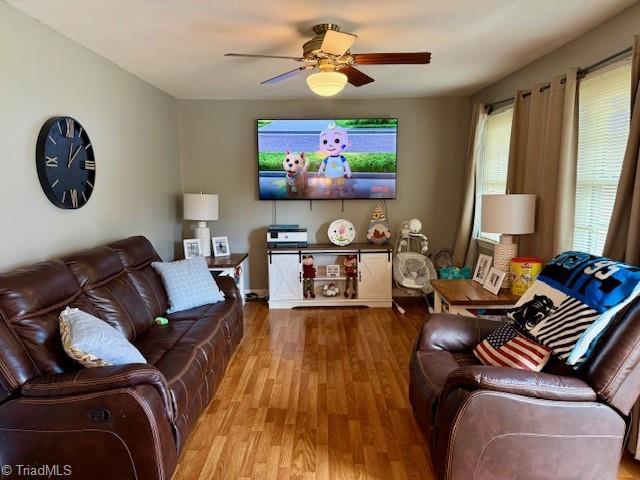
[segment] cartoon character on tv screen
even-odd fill
[[[351,145],[346,129],[332,123],[325,128],[320,134],[319,143],[320,150],[323,154],[327,155],[321,163],[318,170],[318,176],[323,176],[332,180],[332,184],[336,183],[341,186],[344,182],[344,178],[351,178],[352,174],[349,162],[343,154]]]

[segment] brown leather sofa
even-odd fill
[[[410,365],[410,398],[416,418],[429,445],[432,459],[438,478],[450,480],[523,479],[616,480],[629,413],[640,392],[640,301],[636,301],[619,314],[598,344],[592,358],[576,372],[560,363],[550,362],[543,372],[538,373],[508,368],[481,366],[471,351],[500,322],[459,316],[438,314],[430,315],[420,331]]]
[[[170,479],[176,467],[178,455],[219,385],[228,362],[243,335],[242,303],[234,281],[226,276],[215,279],[225,294],[226,301],[170,315],[168,326],[154,325],[154,318],[166,314],[168,300],[160,278],[150,264],[160,258],[145,237],[133,237],[62,259],[40,263],[0,275],[0,464],[14,466],[14,476],[18,465],[67,467],[73,479]],[[59,313],[67,306],[78,307],[99,317],[123,333],[142,353],[149,364],[132,364],[84,369],[69,359],[62,348],[58,324]]]

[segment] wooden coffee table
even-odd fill
[[[478,309],[489,310],[503,310],[513,308],[520,297],[513,294],[507,289],[500,290],[497,295],[485,290],[482,285],[472,280],[440,280],[432,280],[431,283],[434,289],[434,309],[435,313],[449,313],[470,316],[476,316],[472,310]]]

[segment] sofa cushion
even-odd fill
[[[60,328],[62,341],[65,352],[74,360],[85,367],[94,367],[127,364],[132,363],[146,363],[145,359],[140,353],[123,335],[101,319],[75,308],[66,308],[60,315]]]
[[[161,260],[151,244],[145,237],[135,236],[108,245],[116,251],[125,267],[128,277],[142,298],[151,314],[154,318],[163,315],[169,307],[168,298],[160,277],[151,264]]]
[[[86,296],[91,302],[97,316],[122,333],[129,341],[133,341],[148,330],[153,325],[154,317],[130,280],[119,256],[113,249],[105,246],[82,252],[65,258],[65,262],[75,276]]]
[[[226,368],[230,356],[242,333],[241,325],[237,337],[238,325],[243,320],[238,307],[239,299],[232,297],[217,304],[203,306],[167,316],[170,322],[165,326],[156,325],[136,342],[136,346],[141,352],[166,378],[175,405],[176,415],[175,425],[177,436],[177,442],[180,448],[195,425],[200,414],[209,404]]]
[[[65,353],[62,347],[58,323],[59,313],[68,305],[81,306],[90,310],[83,296],[77,280],[61,261],[48,261],[17,269],[0,275],[0,376],[0,383],[5,392],[9,392],[36,375],[61,373],[77,368]]]
[[[154,364],[168,352],[183,337],[187,330],[191,327],[195,320],[176,322],[171,321],[166,325],[162,325],[156,324],[140,338],[136,341],[135,346],[147,360],[149,364]]]
[[[155,262],[151,264],[160,275],[169,299],[170,306],[166,313],[175,313],[208,304],[213,304],[224,300],[224,295],[220,290],[208,269],[206,261],[203,257],[198,256],[190,259],[171,262]]]

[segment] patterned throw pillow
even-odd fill
[[[134,363],[147,363],[145,359],[135,347],[120,333],[104,321],[76,308],[67,308],[60,314],[59,323],[63,347],[69,357],[86,367],[93,367]]]
[[[551,350],[523,336],[511,324],[503,324],[488,335],[473,351],[474,355],[485,365],[507,367],[540,372],[550,358]]]
[[[208,304],[217,303],[224,300],[224,295],[220,290],[208,269],[207,263],[204,257],[198,256],[189,259],[171,262],[155,262],[151,264],[161,277],[169,299],[170,307],[167,313],[175,313]]]

